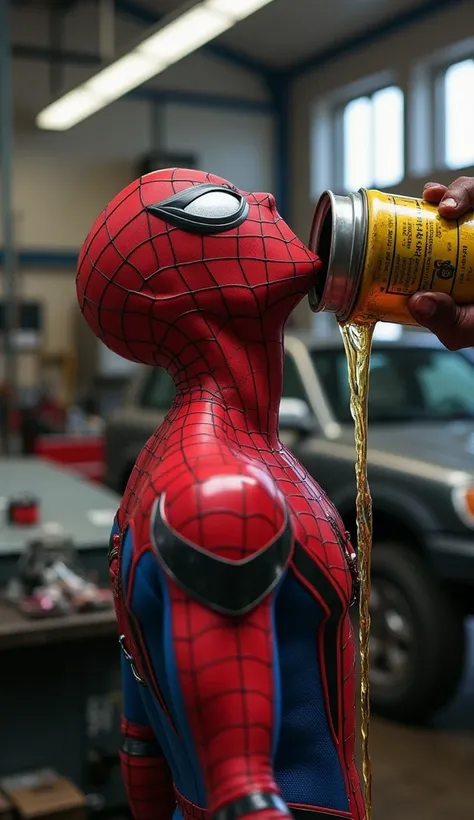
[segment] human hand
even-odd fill
[[[446,294],[429,292],[416,294],[409,299],[408,306],[413,318],[421,325],[425,327],[435,334],[448,349],[453,350],[474,346],[474,305],[459,306]],[[433,182],[426,183],[423,193],[423,197],[426,201],[438,206],[440,214],[447,219],[459,217],[474,207],[474,177],[460,177],[448,186]]]

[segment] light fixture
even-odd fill
[[[52,105],[40,113],[36,120],[36,124],[41,128],[52,130],[66,130],[86,118],[100,110],[106,104],[101,98],[95,97],[83,87],[79,87],[67,93]]]
[[[131,52],[108,66],[86,83],[84,87],[92,96],[105,101],[112,101],[122,96],[140,84],[153,77],[164,63],[157,60],[152,62],[143,55]]]
[[[169,65],[178,61],[207,43],[233,26],[235,22],[229,15],[214,11],[207,7],[206,3],[200,3],[148,38],[137,48],[138,52],[152,59],[158,57],[163,60]]]
[[[167,23],[162,25],[133,49],[104,68],[91,78],[46,107],[37,115],[36,123],[39,128],[47,130],[67,130],[144,83],[231,28],[237,23],[273,0],[201,0]]]
[[[244,19],[271,2],[273,0],[205,0],[204,6],[212,10],[217,11],[231,18],[236,21]]]

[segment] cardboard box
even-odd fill
[[[32,820],[36,818],[43,820],[86,820],[86,797],[71,781],[51,770],[39,770],[39,771],[11,776],[0,781],[0,787],[17,814],[25,820]]]
[[[0,820],[13,820],[13,808],[10,802],[0,792]]]

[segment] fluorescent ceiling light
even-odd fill
[[[249,16],[272,1],[273,0],[206,0],[205,6],[210,9],[221,13],[230,17],[236,21],[243,19]]]
[[[154,32],[138,46],[100,71],[90,79],[41,111],[36,118],[37,127],[48,130],[67,130],[131,91],[231,28],[238,22],[273,1],[271,0],[203,0]]]
[[[117,99],[151,78],[166,65],[161,61],[153,61],[139,54],[133,52],[123,57],[100,72],[85,84],[84,88],[93,95],[105,101],[111,101]]]
[[[104,107],[104,101],[98,97],[94,97],[83,87],[79,87],[69,92],[50,106],[42,111],[37,117],[36,124],[42,129],[63,131],[70,128],[98,111]]]
[[[200,4],[184,14],[174,21],[145,40],[137,49],[139,53],[154,58],[163,59],[169,65],[178,61],[212,40],[234,25],[233,19],[227,15],[209,10],[204,4]]]

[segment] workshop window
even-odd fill
[[[342,188],[346,191],[354,191],[362,187],[389,188],[399,183],[404,177],[404,96],[402,90],[393,85],[378,90],[370,95],[360,96],[347,102],[340,110],[336,122],[336,140],[335,173],[336,177],[341,174],[338,168],[342,169]]]
[[[457,169],[464,168],[474,165],[474,99],[473,95],[474,81],[474,59],[466,59],[451,65],[441,73],[438,89],[438,110],[437,115],[440,125],[443,165],[450,169]]]

